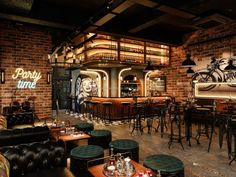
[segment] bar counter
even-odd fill
[[[130,103],[130,116],[132,115],[133,101],[133,97],[126,97],[122,98],[116,97],[92,97],[91,100],[91,102],[99,102],[100,109],[101,115],[103,112],[104,108],[102,103],[107,102],[108,102],[112,103],[111,108],[111,119],[114,120],[120,120],[127,119],[128,117],[127,111],[128,111],[126,106],[123,110],[123,106],[122,103]],[[150,99],[157,103],[163,103],[167,100],[169,100],[172,98],[168,96],[160,96],[158,97],[137,97],[137,102],[143,102],[147,100],[148,99]]]

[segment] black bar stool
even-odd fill
[[[112,102],[102,102],[103,108],[103,116],[102,117],[105,123],[106,123],[107,118],[108,120],[110,125],[111,121],[112,107]]]
[[[170,116],[171,124],[171,133],[169,137],[168,147],[170,150],[170,146],[175,142],[176,143],[180,143],[181,147],[182,145],[183,151],[184,149],[182,142],[182,138],[183,138],[181,135],[181,113],[180,106],[182,106],[178,103],[173,103],[175,104],[171,104],[169,109],[170,109],[172,116],[173,114],[173,118],[172,120]],[[178,129],[178,133],[176,135],[174,132],[174,125],[172,124],[176,123]]]
[[[84,113],[86,118],[91,119],[91,114],[92,104],[90,100],[85,100],[84,103],[85,104]]]
[[[92,106],[92,117],[94,120],[96,116],[97,120],[98,120],[100,115],[100,102],[96,101],[93,101],[91,102]]]
[[[141,120],[143,112],[143,104],[139,104],[135,103],[133,107],[133,117],[134,115],[133,122],[133,128],[131,132],[131,135],[136,129],[136,131],[141,133],[142,134],[143,129],[142,131]]]
[[[127,117],[129,123],[129,125],[131,121],[130,118],[130,102],[121,102],[122,107],[121,110],[121,114],[122,118],[126,118]],[[126,112],[126,116],[125,115]]]

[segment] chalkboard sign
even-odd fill
[[[165,92],[166,90],[166,76],[160,76],[158,77],[154,77],[150,78],[150,88],[149,88],[151,92]]]

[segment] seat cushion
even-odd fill
[[[182,171],[184,169],[184,165],[182,161],[179,159],[173,156],[169,155],[161,154],[157,154],[159,155],[153,155],[149,156],[144,159],[144,166],[145,166],[152,169],[153,170],[157,171],[160,170],[162,174],[163,173],[174,173],[180,171]]]
[[[113,149],[127,150],[134,149],[138,147],[139,147],[139,145],[136,141],[128,139],[117,139],[119,140],[115,140],[110,143],[110,147],[112,146],[115,148]]]
[[[87,145],[83,146],[80,146],[72,149],[70,153],[71,157],[75,158],[76,159],[88,159],[92,158],[97,157],[103,154],[104,152],[102,147],[95,145]]]

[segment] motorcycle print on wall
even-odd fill
[[[208,64],[206,68],[196,71],[192,77],[192,81],[191,82],[193,89],[196,83],[216,83],[227,82],[229,87],[235,87],[235,84],[231,84],[232,82],[236,82],[236,70],[229,70],[225,71],[224,69],[225,67],[228,63],[228,59],[221,59],[211,58],[211,60],[210,64]],[[214,84],[207,84],[203,87],[201,87],[202,90],[207,91],[219,86],[220,85]],[[232,59],[232,60],[236,60],[236,59]]]

